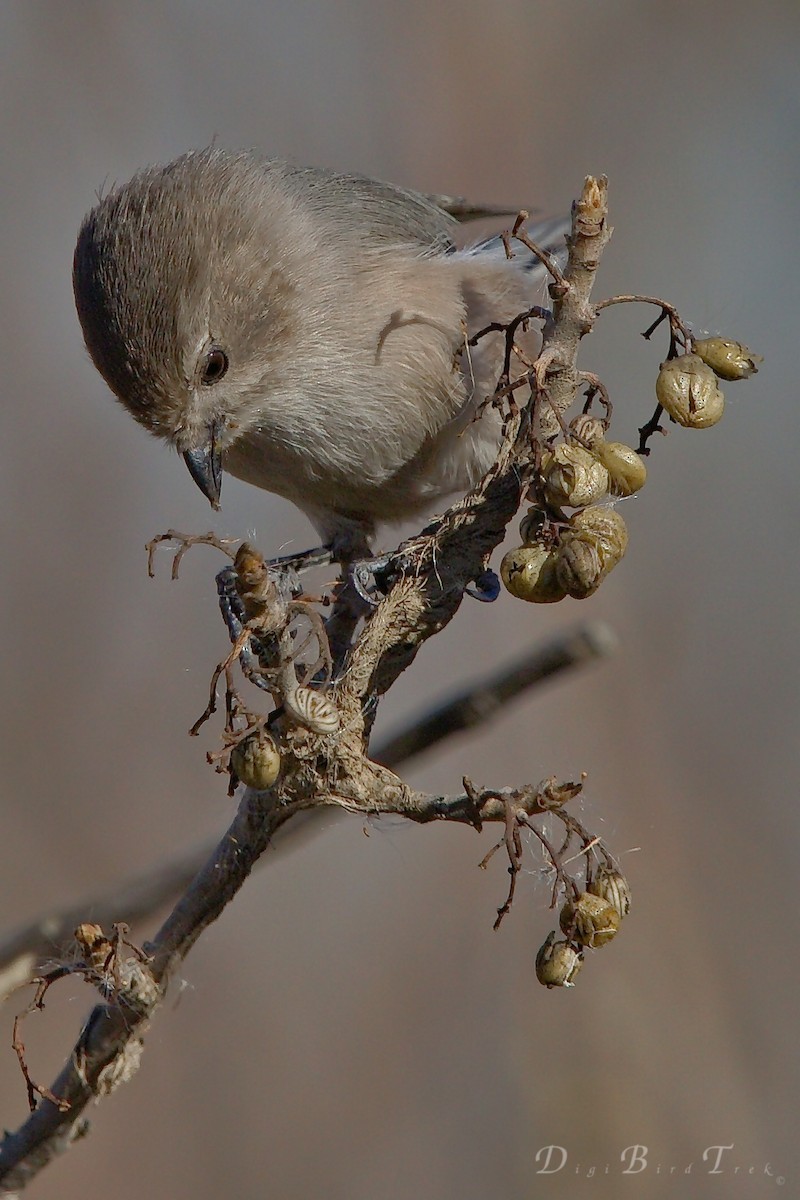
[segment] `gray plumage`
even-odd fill
[[[307,513],[323,537],[341,553],[362,552],[377,523],[401,520],[474,483],[491,462],[498,443],[499,419],[491,410],[473,422],[475,407],[492,390],[502,359],[503,337],[493,334],[469,351],[466,339],[492,320],[503,321],[544,298],[544,271],[526,254],[507,261],[496,239],[460,252],[453,246],[457,221],[433,198],[375,181],[258,158],[255,154],[208,149],[141,172],[101,199],[82,224],[75,253],[74,286],[77,309],[90,356],[114,393],[141,424],[176,447],[212,503],[218,498],[221,469],[291,500]],[[551,222],[531,234],[551,247],[563,240],[564,224]]]

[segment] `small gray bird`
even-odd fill
[[[492,321],[505,322],[544,299],[545,270],[526,250],[509,260],[498,237],[458,251],[452,238],[457,224],[446,201],[372,180],[260,158],[252,153],[207,149],[140,172],[102,198],[82,223],[73,260],[76,308],[90,356],[113,392],[140,424],[177,447],[206,498],[217,508],[223,470],[292,501],[306,513],[337,558],[366,554],[377,523],[400,521],[473,484],[491,464],[499,443],[499,415],[489,408],[475,421],[476,408],[493,390],[503,360],[504,336],[495,332],[469,348],[469,338]],[[552,251],[563,244],[563,220],[532,228],[529,236]]]

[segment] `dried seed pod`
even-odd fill
[[[663,362],[656,382],[656,392],[659,403],[678,424],[690,428],[707,428],[717,423],[722,418],[724,407],[724,397],[718,385],[716,375],[698,354],[688,354]]]
[[[556,579],[567,594],[576,599],[586,599],[595,592],[607,573],[603,568],[601,555],[593,538],[577,535],[564,540],[559,550],[556,566]]]
[[[573,515],[568,529],[563,533],[556,564],[556,575],[560,584],[573,599],[585,599],[596,591],[603,579],[623,557],[628,543],[627,529],[621,516],[609,507],[592,506]]]
[[[248,619],[258,619],[263,625],[265,616],[272,610],[276,616],[272,624],[277,628],[284,618],[284,607],[281,602],[278,589],[270,574],[269,568],[262,554],[248,543],[244,541],[238,549],[234,561],[236,591],[241,599]]]
[[[506,589],[517,598],[534,603],[553,603],[564,599],[566,592],[557,579],[556,572],[558,552],[539,545],[517,547],[507,552],[501,563],[500,574]]]
[[[277,779],[280,771],[281,763],[280,753],[271,735],[264,730],[260,730],[244,739],[235,746],[231,753],[231,766],[237,777],[246,786],[258,791],[268,789]]]
[[[719,377],[728,381],[733,381],[746,378],[757,372],[759,363],[763,362],[763,356],[752,353],[744,344],[717,337],[694,341],[693,349],[714,372]]]
[[[608,426],[605,420],[587,413],[581,413],[572,419],[569,428],[587,445],[594,449],[598,444],[603,442]]]
[[[641,489],[645,482],[647,473],[644,461],[632,447],[618,442],[601,442],[593,447],[593,452],[606,468],[609,475],[611,493],[617,496],[627,497]]]
[[[613,906],[622,918],[629,914],[631,903],[631,895],[628,881],[622,873],[607,864],[600,864],[587,890],[592,894],[600,898]]]
[[[539,803],[544,810],[553,811],[562,807],[580,793],[583,787],[583,782],[561,782],[554,775],[540,782],[537,789]]]
[[[572,987],[576,977],[583,964],[583,954],[567,941],[556,941],[556,932],[551,932],[537,953],[535,967],[538,981],[548,988],[559,987]]]
[[[537,544],[542,529],[547,519],[546,513],[540,508],[534,506],[528,509],[519,526],[519,532],[523,545],[530,546]]]
[[[319,691],[305,687],[297,687],[292,695],[287,694],[284,700],[286,711],[300,724],[317,734],[324,735],[336,732],[339,727],[339,714],[335,706]]]
[[[567,536],[571,533],[583,536],[591,536],[595,541],[602,558],[604,570],[607,572],[623,558],[628,544],[628,533],[624,520],[616,510],[609,506],[591,506],[572,516]]]
[[[74,932],[74,937],[85,960],[90,967],[101,968],[113,950],[113,946],[100,925],[86,922],[79,925]]]
[[[603,946],[615,936],[619,928],[621,917],[616,908],[605,900],[589,892],[583,892],[576,900],[568,899],[562,908],[559,919],[562,931],[569,937],[574,937],[580,944],[593,948]]]
[[[608,493],[609,479],[607,470],[596,457],[582,446],[562,443],[555,447],[552,459],[543,471],[545,486],[545,498],[550,505],[556,508],[564,506],[581,507],[595,503]]]
[[[150,961],[145,953],[124,939],[129,930],[126,924],[118,923],[113,926],[114,934],[112,938],[106,937],[101,926],[89,923],[83,923],[75,929],[75,938],[83,957],[82,970],[87,981],[93,984],[105,999],[113,998],[138,1013],[148,1014],[159,1000],[159,989],[149,968]]]

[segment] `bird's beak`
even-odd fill
[[[219,510],[223,470],[221,453],[217,446],[219,423],[214,421],[209,427],[207,441],[202,445],[184,453],[183,457],[194,481],[209,501],[215,510]]]

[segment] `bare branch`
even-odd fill
[[[545,323],[541,355],[528,369],[529,404],[522,410],[501,379],[508,410],[496,463],[474,490],[395,552],[384,575],[388,592],[358,626],[351,620],[354,643],[349,651],[328,656],[320,643],[315,659],[341,666],[335,678],[306,686],[309,664],[301,658],[291,625],[295,614],[287,590],[256,551],[241,545],[234,560],[232,588],[220,594],[234,646],[216,674],[226,680],[226,736],[229,740],[254,723],[233,692],[233,668],[263,678],[276,706],[264,723],[281,747],[282,770],[274,786],[265,792],[246,791],[231,826],[196,875],[146,950],[150,960],[124,989],[112,992],[91,1014],[61,1074],[17,1133],[7,1135],[0,1146],[0,1180],[5,1188],[18,1189],[85,1130],[84,1109],[134,1073],[141,1053],[143,1034],[174,973],[200,935],[234,897],[278,829],[300,812],[328,805],[363,814],[396,813],[418,822],[452,820],[480,828],[485,821],[504,822],[512,879],[509,907],[520,856],[519,824],[538,813],[560,814],[560,806],[583,785],[550,782],[504,790],[478,789],[465,780],[465,794],[451,797],[419,793],[366,753],[376,703],[414,659],[419,648],[453,618],[471,581],[479,580],[537,470],[543,442],[566,427],[564,417],[582,380],[576,360],[580,339],[591,329],[595,314],[588,301],[599,259],[610,232],[606,225],[606,180],[587,179],[574,209],[567,268],[551,286],[554,319]],[[344,588],[333,605],[349,605]],[[578,827],[568,823],[565,847]]]
[[[180,853],[162,866],[151,868],[129,880],[61,910],[47,914],[6,935],[0,943],[0,999],[4,999],[13,991],[30,980],[43,960],[54,957],[63,957],[74,938],[74,930],[82,921],[91,920],[108,927],[122,915],[131,924],[150,916],[187,886],[208,856],[213,846],[207,844]]]
[[[17,1132],[7,1134],[0,1145],[0,1186],[10,1191],[21,1190],[39,1170],[87,1130],[82,1114],[89,1102],[108,1094],[135,1072],[141,1051],[142,1039],[153,1011],[165,992],[170,975],[200,935],[241,887],[274,831],[292,814],[275,807],[272,796],[246,791],[234,821],[147,949],[152,961],[148,972],[154,986],[145,1003],[135,1004],[121,997],[93,1009],[67,1062],[49,1092],[57,1098],[57,1104],[45,1098]]]
[[[0,942],[0,1001],[31,980],[41,962],[48,959],[67,956],[76,926],[88,918],[107,928],[123,913],[131,925],[155,915],[184,890],[214,850],[214,840],[180,853],[161,866],[149,868],[129,880],[65,908],[49,913],[5,935]],[[556,638],[493,675],[484,676],[380,744],[374,752],[375,761],[392,768],[397,767],[459,732],[494,719],[506,704],[560,672],[612,653],[616,643],[611,629],[600,623],[591,623]],[[328,826],[334,811],[309,808],[276,831],[270,845],[270,855],[259,860],[260,868]]]

